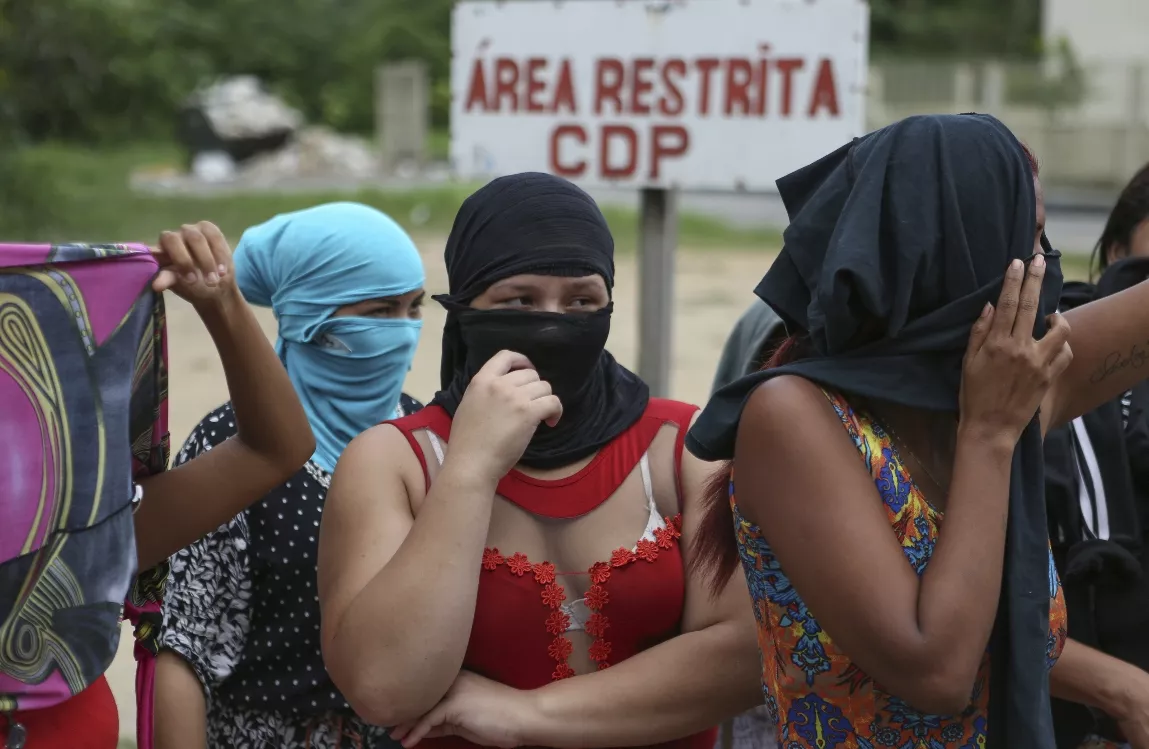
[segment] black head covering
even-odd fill
[[[563,402],[564,414],[557,427],[540,426],[522,459],[523,464],[542,469],[564,466],[590,455],[621,434],[642,415],[649,399],[647,384],[616,362],[605,348],[612,306],[590,314],[559,314],[508,309],[479,311],[467,305],[497,281],[516,275],[529,274],[575,277],[598,274],[612,290],[614,277],[614,241],[605,219],[591,196],[567,180],[543,173],[523,173],[495,179],[463,201],[444,251],[451,293],[433,297],[448,310],[443,336],[440,391],[432,401],[453,416],[473,375],[491,355],[504,348],[526,354]]]
[[[796,374],[838,391],[917,408],[951,413],[957,410],[963,357],[973,324],[987,301],[996,303],[1009,261],[1032,256],[1036,209],[1032,167],[1021,145],[1002,123],[986,115],[915,116],[863,137],[777,182],[792,223],[784,233],[784,249],[754,292],[780,314],[791,333],[808,332],[814,357],[740,379],[716,393],[688,436],[687,447],[702,459],[731,458],[742,407],[756,385],[779,374]],[[1024,749],[1053,746],[1046,655],[1050,585],[1040,427],[1036,419],[1026,428],[1013,457],[1003,593],[990,649],[992,660],[989,729],[991,746]],[[1045,316],[1055,311],[1061,285],[1060,263],[1043,238],[1049,261],[1035,334],[1044,334]]]

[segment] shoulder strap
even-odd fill
[[[432,445],[439,463],[442,464],[442,445],[438,438],[449,440],[451,420],[445,410],[433,404],[407,416],[383,422],[391,425],[398,429],[407,440],[412,450],[419,461],[423,471],[427,490],[430,488],[430,474],[423,450],[414,433],[425,428],[432,439]]]
[[[685,494],[681,475],[685,441],[693,416],[699,411],[698,407],[692,404],[668,399],[652,398],[649,403],[646,415],[660,421],[664,424],[669,423],[674,424],[677,429],[674,451],[674,458],[676,491],[679,510],[683,509]]]

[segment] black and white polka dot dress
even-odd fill
[[[158,645],[183,657],[197,674],[208,700],[208,746],[212,749],[285,749],[398,748],[383,729],[361,723],[327,676],[320,653],[320,614],[316,585],[316,560],[320,522],[330,475],[310,461],[296,475],[228,523],[171,558],[164,603],[164,623]],[[174,463],[179,466],[236,434],[235,419],[229,403],[208,415],[190,435]],[[417,411],[422,405],[404,394],[400,403],[400,416]]]

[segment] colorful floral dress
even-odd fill
[[[779,746],[783,749],[876,749],[883,747],[934,749],[975,749],[985,746],[989,680],[989,656],[984,656],[974,684],[970,705],[960,716],[923,715],[898,698],[884,692],[836,646],[799,597],[758,528],[739,514],[732,480],[730,493],[741,560],[754,604],[762,662],[762,684],[767,708],[777,727]],[[919,575],[924,571],[933,552],[942,515],[929,505],[913,482],[889,437],[868,415],[853,410],[840,396],[827,394],[871,473],[907,560]],[[1051,553],[1049,582],[1051,600],[1047,663],[1051,668],[1060,655],[1067,635],[1064,600]]]

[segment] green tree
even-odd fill
[[[958,57],[1030,58],[1040,54],[1040,22],[1041,0],[870,0],[872,49],[879,56],[916,56],[949,58]]]

